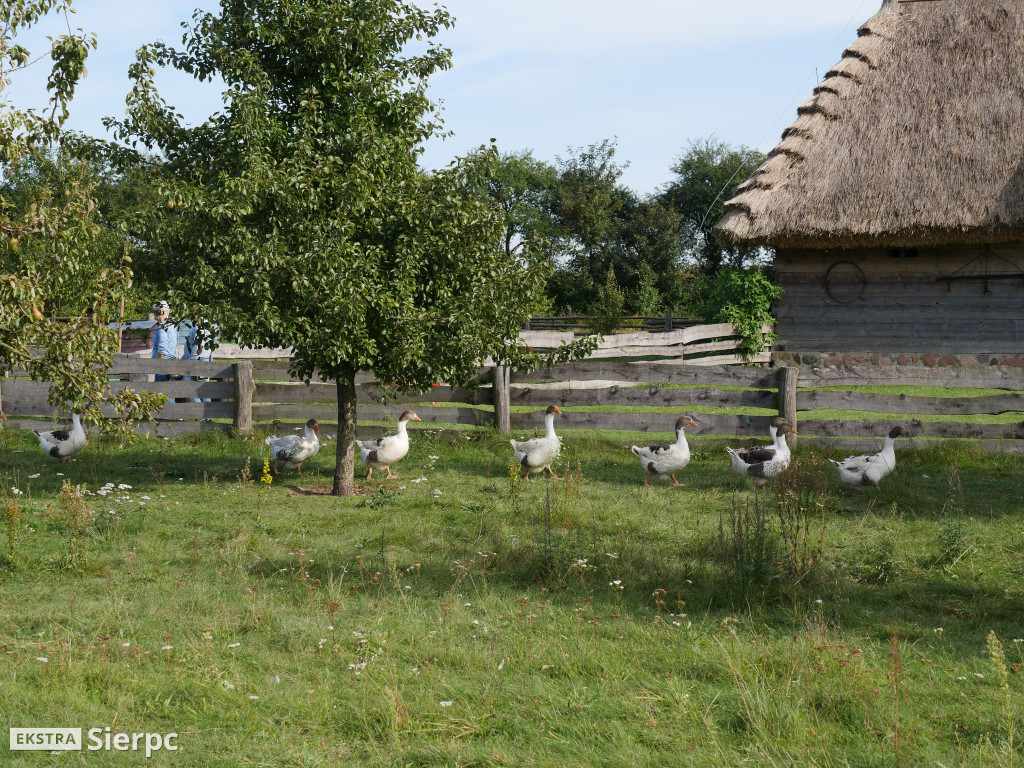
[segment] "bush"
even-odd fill
[[[744,270],[729,268],[721,269],[708,285],[703,315],[708,322],[734,323],[738,328],[741,341],[739,352],[748,358],[765,351],[765,343],[775,341],[775,333],[761,334],[762,325],[774,325],[775,320],[771,312],[772,304],[782,296],[782,289],[774,285],[771,279],[759,267]]]

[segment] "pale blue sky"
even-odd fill
[[[645,195],[671,179],[670,165],[691,140],[714,136],[734,146],[745,145],[768,151],[816,84],[856,36],[856,27],[879,9],[880,0],[631,0],[441,0],[456,18],[456,25],[439,39],[453,50],[454,68],[431,81],[430,96],[443,104],[446,126],[455,136],[429,145],[423,163],[433,169],[494,137],[502,151],[532,150],[536,158],[551,161],[571,148],[617,137],[617,161],[629,164],[622,182]],[[217,0],[78,0],[71,25],[96,33],[100,47],[89,56],[89,74],[72,105],[70,127],[102,137],[101,117],[122,115],[128,87],[127,70],[139,45],[157,40],[180,44],[181,26],[195,8],[216,9]],[[200,122],[221,104],[218,90],[194,84],[176,73],[165,73],[157,81],[164,98],[191,122]],[[21,107],[44,102],[45,73],[37,66],[18,76],[5,97]],[[35,52],[43,52],[41,40],[25,40]]]

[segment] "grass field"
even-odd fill
[[[75,727],[179,734],[176,752],[159,751],[150,759],[104,751],[49,754],[0,750],[8,765],[361,766],[1024,766],[1024,480],[1019,457],[983,454],[966,443],[899,453],[899,466],[880,491],[853,496],[838,483],[823,452],[801,445],[784,481],[757,496],[731,471],[721,442],[693,440],[694,462],[678,476],[687,487],[642,486],[643,473],[622,436],[567,434],[557,480],[513,481],[508,442],[492,432],[416,432],[398,481],[362,483],[363,496],[343,500],[314,493],[331,482],[334,442],[302,469],[262,482],[265,448],[259,438],[148,439],[128,448],[92,444],[68,467],[41,455],[32,433],[0,432],[0,501],[5,513],[0,552],[0,714],[9,727]]]

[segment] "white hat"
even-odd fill
[[[167,311],[168,313],[170,308],[167,300],[161,300],[161,301],[154,303],[152,308],[154,312]]]

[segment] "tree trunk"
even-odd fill
[[[332,495],[348,496],[354,494],[354,454],[356,426],[356,408],[355,369],[350,366],[344,366],[336,382],[338,410],[338,430],[336,454],[336,467]]]

